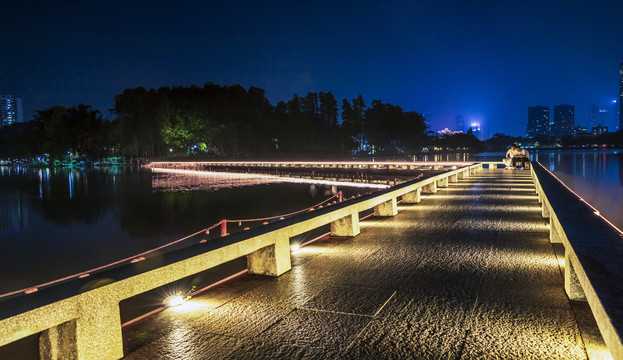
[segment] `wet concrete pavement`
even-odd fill
[[[543,220],[529,171],[485,170],[434,194],[423,194],[421,204],[399,205],[400,214],[391,218],[372,218],[361,222],[362,234],[352,238],[328,238],[304,247],[292,255],[292,271],[274,279],[246,274],[211,289],[181,306],[169,309],[123,329],[126,359],[282,359],[305,358],[332,359],[596,359],[609,356],[586,303],[569,302],[563,288],[564,252],[559,246],[550,244],[547,218]]]

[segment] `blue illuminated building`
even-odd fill
[[[470,124],[470,129],[475,137],[478,139],[480,139],[481,134],[481,130],[480,123],[479,123],[474,122]]]
[[[528,122],[526,130],[527,137],[533,138],[538,135],[549,135],[550,115],[550,111],[549,107],[545,106],[535,106],[528,108]]]
[[[553,122],[550,123],[550,131],[552,136],[559,136],[572,135],[575,124],[575,120],[574,105],[569,105],[562,104],[560,105],[554,105],[554,114]]]
[[[0,127],[8,126],[16,122],[23,122],[23,111],[22,100],[21,98],[17,98],[13,95],[0,95]]]

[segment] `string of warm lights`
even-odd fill
[[[622,236],[623,236],[623,231],[620,229],[601,214],[599,210],[589,203],[581,196],[578,194],[568,186],[560,179],[553,173],[543,166],[541,167],[551,175],[567,189],[576,196],[577,196],[580,201],[584,203],[593,211],[595,215],[599,216],[601,218]]]

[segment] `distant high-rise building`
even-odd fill
[[[532,138],[538,135],[548,135],[549,133],[550,116],[549,111],[549,107],[543,106],[537,106],[533,107],[528,107],[528,124],[526,130],[526,136]]]
[[[608,111],[607,109],[598,107],[596,104],[591,104],[590,108],[589,109],[589,118],[590,122],[589,127],[594,127],[598,125],[599,124],[607,124],[608,118]]]
[[[589,108],[589,127],[595,126],[598,124],[598,120],[597,120],[599,109],[597,105],[595,104],[591,104]]]
[[[474,122],[470,124],[470,128],[469,128],[472,132],[474,136],[478,139],[480,139],[481,134],[481,130],[480,123],[479,123]]]
[[[592,135],[599,135],[603,134],[608,133],[608,128],[607,126],[603,126],[600,124],[598,124],[598,125],[591,128],[592,132],[591,130]]]
[[[580,125],[576,125],[574,129],[574,135],[581,135],[590,134],[587,127],[584,127]]]
[[[456,118],[456,127],[455,131],[465,132],[465,125],[464,116],[462,115],[457,115]]]
[[[608,116],[607,117],[608,111],[608,110],[603,108],[599,110],[597,117],[597,124],[607,124]]]
[[[23,113],[22,100],[21,98],[17,98],[13,95],[0,95],[0,127],[8,126],[16,122],[23,122]]]
[[[621,61],[620,64],[620,88],[619,107],[619,130],[623,130],[623,112],[622,105],[621,105],[623,101],[623,61]]]
[[[574,105],[569,105],[562,104],[560,105],[554,105],[554,111],[553,122],[550,122],[550,134],[553,136],[557,136],[572,135],[575,123]]]

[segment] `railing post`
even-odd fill
[[[558,225],[558,220],[550,213],[550,243],[563,243],[562,238],[561,230]]]
[[[275,243],[255,251],[247,255],[247,267],[250,274],[270,276],[279,276],[291,269],[290,246],[289,237],[279,234],[275,234]]]
[[[123,343],[118,302],[107,303],[108,298],[99,294],[94,294],[84,299],[80,317],[46,330],[42,332],[39,345],[40,358],[45,360],[52,359],[119,359],[123,357]]]
[[[221,237],[223,237],[227,236],[227,221],[228,220],[224,219],[222,221],[221,219],[220,225],[221,233]]]
[[[410,192],[403,195],[402,198],[402,202],[406,204],[419,203],[421,200],[421,192],[422,188],[418,188],[415,190]]]
[[[377,205],[374,208],[374,215],[377,216],[393,216],[397,215],[398,211],[397,210],[397,201],[395,197],[387,201]]]
[[[545,218],[549,218],[550,216],[550,210],[546,203],[542,203],[542,217]]]
[[[575,270],[571,259],[569,250],[565,247],[565,260],[564,283],[564,287],[567,294],[570,300],[579,300],[584,301],[586,300],[586,296],[579,281],[577,274]]]
[[[358,235],[360,232],[359,215],[356,211],[347,216],[331,222],[330,227],[332,236],[337,236],[350,237]]]
[[[437,185],[436,181],[434,181],[422,187],[422,192],[427,193],[436,193],[437,191]]]

